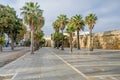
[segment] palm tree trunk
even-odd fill
[[[59,41],[57,41],[57,49],[59,49]]]
[[[92,51],[93,51],[92,39],[92,30],[90,30],[90,46],[89,50]]]
[[[61,50],[64,50],[64,40],[63,29],[62,31],[62,43]]]
[[[40,41],[36,41],[36,50],[39,50],[40,46],[41,46],[39,42]]]
[[[80,50],[80,46],[79,35],[79,30],[77,30],[77,44],[78,42],[77,46],[78,50]]]
[[[34,54],[34,30],[31,30],[31,54]]]
[[[57,42],[53,41],[53,47],[56,48],[56,43]]]
[[[70,48],[71,54],[73,51],[72,40],[72,33],[70,33]]]
[[[34,51],[35,49],[35,51],[39,49],[39,43],[36,39],[34,44],[35,48]]]
[[[54,44],[54,48],[58,47],[57,46],[57,41],[55,39]]]

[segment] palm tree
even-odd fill
[[[38,50],[40,45],[40,40],[43,38],[44,34],[42,30],[38,30],[34,33],[35,37],[34,35],[35,43],[35,50]]]
[[[60,28],[62,32],[62,45],[61,50],[64,50],[64,38],[63,31],[67,23],[68,18],[67,17],[66,15],[62,14],[58,16],[58,20]]]
[[[79,32],[80,30],[84,30],[84,24],[85,26],[83,19],[82,21],[82,16],[80,15],[75,15],[77,16],[73,16],[73,24],[77,32],[77,45],[78,51],[80,49],[80,45],[79,36]]]
[[[39,20],[40,19],[38,15],[38,12],[40,15],[40,11],[42,16],[42,10],[39,9],[40,5],[39,7],[38,3],[28,2],[25,4],[26,5],[21,8],[22,12],[21,14],[24,15],[24,22],[28,25],[30,26],[31,34],[31,54],[35,53],[34,52],[34,32],[36,26],[37,28]],[[41,23],[40,22],[40,24],[41,24]]]
[[[68,26],[66,30],[67,32],[68,34],[69,32],[69,36],[70,40],[69,38],[70,42],[69,40],[70,44],[70,50],[72,54],[73,48],[72,42],[73,40],[73,32],[75,32],[75,28],[73,24],[73,18],[72,18],[70,19],[69,20],[67,26]]]
[[[52,23],[53,29],[56,31],[54,32],[59,32],[59,27],[60,29],[58,22],[58,20],[57,20]]]
[[[58,50],[61,45],[62,35],[63,37],[62,33],[58,32],[56,32],[54,33],[54,37],[55,45],[53,46],[57,47]]]
[[[37,11],[37,15],[36,15],[38,19],[38,21],[36,21],[35,28],[36,28],[35,31],[40,30],[42,30],[40,29],[44,26],[45,22],[43,15],[42,17],[43,13],[43,9],[42,11],[41,9]]]
[[[93,29],[97,19],[97,16],[96,15],[91,13],[90,15],[89,13],[89,15],[85,17],[85,22],[88,26],[90,33],[90,49],[89,47],[90,51],[93,51],[93,45],[92,41],[93,43],[92,34],[92,29]]]
[[[59,43],[55,38],[56,36],[55,35],[59,33],[59,27],[60,29],[58,22],[58,20],[57,20],[52,23],[52,24],[54,31],[55,29],[54,38],[54,49],[56,46],[58,50],[59,46],[58,45]]]
[[[44,10],[38,10],[37,13],[37,15],[36,15],[38,19],[39,20],[35,23],[34,27],[35,26],[34,32],[35,30],[35,35],[34,40],[35,38],[35,44],[34,42],[35,46],[35,50],[38,50],[40,45],[40,40],[43,38],[44,34],[42,30],[40,29],[44,26],[45,22],[43,15],[42,17],[43,11]]]

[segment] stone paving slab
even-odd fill
[[[120,80],[120,51],[108,50],[96,50],[92,52],[87,51],[89,50],[84,49],[80,51],[74,49],[74,53],[70,54],[69,49],[66,49],[63,51],[51,48],[43,48],[38,51],[36,51],[34,55],[28,54],[27,54],[15,61],[11,63],[0,69],[0,76],[3,75],[12,75],[12,80]]]
[[[34,55],[28,54],[11,63],[0,69],[0,75],[13,75],[12,80],[85,80],[87,79],[83,77],[83,76],[79,74],[70,67],[67,65],[53,54],[52,51],[47,48],[43,48],[36,52],[35,53]]]
[[[90,80],[120,80],[119,78],[120,76],[120,50],[94,50],[93,52],[85,51],[85,49],[79,51],[74,49],[73,53],[71,53],[70,54],[69,49],[66,49],[64,52],[63,50],[61,54],[60,52],[61,51],[56,49],[55,51],[53,48],[53,52],[54,52],[65,60],[79,70],[84,74],[90,78],[92,79]]]

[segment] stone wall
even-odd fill
[[[101,33],[97,33],[93,34],[93,42],[94,48],[99,49],[120,49],[120,30],[117,30],[113,31],[109,31]],[[89,38],[90,40],[89,35],[82,35],[84,36],[80,36],[80,46],[83,48],[89,48],[89,43],[90,45],[89,41],[90,42]]]
[[[120,30],[116,30],[114,31],[110,31],[99,33],[97,33],[93,34],[93,44],[95,49],[115,49],[120,50]],[[83,48],[89,48],[90,43],[90,39],[89,35],[84,35],[80,36],[80,47]],[[74,36],[73,38],[73,42],[72,42],[74,47],[76,48],[77,46],[77,36]],[[47,40],[46,45],[46,47],[50,47],[53,46],[53,41],[49,40]],[[65,48],[66,47],[69,47],[69,40],[66,40],[64,43]]]
[[[52,47],[52,42],[49,38],[49,40],[47,39],[45,43],[44,47]]]

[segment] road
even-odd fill
[[[89,51],[85,49],[83,49],[79,51],[75,49],[73,53],[70,53],[68,48],[67,50],[67,48],[63,51],[51,48],[43,48],[38,51],[36,51],[34,55],[30,54],[27,54],[15,61],[11,63],[0,69],[0,76],[3,78],[9,78],[9,80],[120,80],[120,51],[108,50],[101,50],[97,49],[92,52]]]

